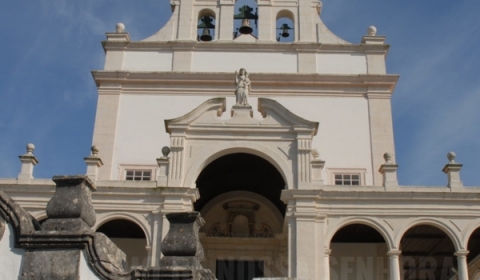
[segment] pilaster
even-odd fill
[[[233,37],[233,29],[234,7],[235,1],[231,0],[220,0],[220,11],[219,20],[217,20],[217,25],[219,26],[218,38],[219,41],[232,41]]]
[[[367,97],[369,118],[370,137],[371,149],[372,170],[377,170],[383,163],[383,154],[387,151],[394,151],[395,149],[394,143],[393,126],[391,107],[391,94],[386,92],[367,92],[366,97]],[[377,172],[373,172],[373,185],[378,186],[383,185],[383,179],[381,174]],[[392,153],[392,161],[395,162],[395,157]]]

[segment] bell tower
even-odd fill
[[[248,20],[257,30],[255,41],[262,42],[278,42],[278,31],[292,30],[294,35],[293,42],[346,43],[328,30],[319,17],[322,10],[322,3],[318,1],[306,0],[293,1],[281,0],[236,1],[232,0],[207,0],[203,1],[193,0],[171,0],[172,16],[166,26],[146,41],[160,40],[171,41],[182,41],[197,40],[197,31],[200,27],[203,32],[206,27],[204,19],[215,20],[215,26],[209,25],[207,29],[215,35],[214,41],[233,41],[243,34],[249,34],[249,32],[239,32],[235,35],[236,30],[235,23],[238,19],[241,23],[239,29],[247,25]],[[288,18],[293,26],[277,24],[278,18]]]

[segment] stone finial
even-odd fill
[[[391,163],[391,159],[392,157],[390,153],[386,153],[383,155],[385,162],[386,163]]]
[[[455,162],[456,154],[454,152],[450,151],[451,152],[447,153],[447,158],[449,161],[449,163],[457,163]]]
[[[93,145],[92,144],[91,151],[91,156],[96,157],[98,157],[99,150],[97,146]]]
[[[98,147],[96,145],[92,145],[91,150],[91,155],[89,156],[84,158],[84,160],[87,166],[86,176],[95,183],[98,178],[98,171],[99,167],[103,166],[103,163],[101,159],[98,155],[99,151]]]
[[[369,26],[367,30],[367,32],[368,36],[376,36],[377,30],[375,26]]]
[[[460,177],[460,171],[463,165],[458,163],[455,161],[456,155],[454,152],[450,152],[447,154],[447,158],[449,162],[446,164],[442,170],[446,175],[447,173],[447,186],[452,189],[457,188],[462,188],[463,184]]]
[[[385,163],[381,165],[379,171],[382,175],[383,179],[383,186],[387,189],[394,188],[398,187],[398,183],[397,174],[398,165],[392,162],[392,156],[391,154],[387,152],[388,153],[384,153],[383,158],[384,156]]]
[[[168,146],[164,146],[161,151],[164,158],[167,158],[169,154],[171,151],[171,150]]]
[[[26,151],[28,151],[24,154],[19,156],[20,160],[22,164],[20,173],[18,175],[18,180],[27,183],[32,179],[33,179],[33,170],[35,165],[39,162],[37,158],[33,155],[33,150],[34,152],[35,148],[34,144],[30,143],[26,145]]]
[[[122,23],[117,23],[116,26],[116,33],[123,33],[125,30],[125,25]]]
[[[312,155],[314,158],[315,159],[319,158],[319,151],[316,149],[312,149],[311,151]]]

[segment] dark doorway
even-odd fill
[[[216,260],[216,276],[218,280],[251,280],[255,277],[264,277],[264,261],[246,261],[224,260]]]
[[[201,173],[196,181],[196,185],[200,193],[200,198],[195,203],[195,211],[201,211],[205,204],[215,197],[228,192],[235,191],[247,191],[256,193],[269,199],[279,210],[284,216],[286,207],[280,199],[281,192],[285,187],[285,183],[282,176],[274,166],[266,160],[258,156],[245,153],[234,153],[219,158],[207,165]]]

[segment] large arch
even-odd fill
[[[187,168],[185,176],[184,186],[194,188],[196,187],[195,182],[202,171],[208,164],[221,157],[229,154],[238,153],[247,153],[258,156],[266,160],[276,168],[282,176],[285,182],[285,189],[291,189],[295,188],[294,183],[294,179],[292,175],[294,168],[288,164],[288,157],[278,149],[275,150],[268,146],[254,141],[234,141],[236,142],[224,143],[219,143],[218,145],[210,146],[192,158],[191,163]]]
[[[148,224],[145,224],[146,220],[146,219],[142,218],[138,218],[138,217],[127,212],[108,212],[110,213],[105,213],[97,214],[97,220],[95,225],[93,228],[96,232],[100,226],[112,220],[116,220],[120,219],[127,220],[135,224],[141,228],[144,233],[145,236],[147,241],[147,246],[151,246],[152,242],[151,241],[151,237],[148,229],[147,228]]]
[[[270,200],[284,216],[286,206],[284,202],[280,200],[281,192],[284,188],[285,182],[277,169],[270,162],[259,156],[248,153],[229,153],[209,163],[202,171],[198,177],[196,185],[200,193],[200,198],[195,203],[195,208],[198,212],[212,199],[222,194],[234,191],[246,191],[258,194]]]

